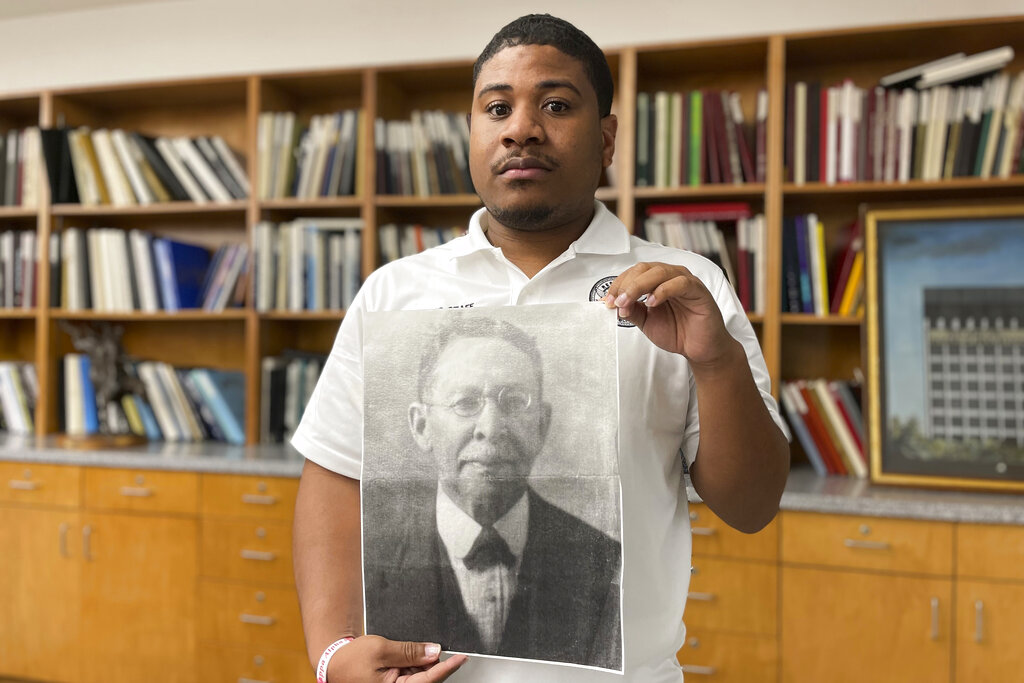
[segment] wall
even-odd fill
[[[347,66],[473,58],[496,30],[511,18],[530,11],[546,11],[573,21],[604,47],[840,27],[1014,14],[1021,11],[1020,0],[850,0],[826,2],[806,0],[716,0],[706,3],[678,0],[552,0],[494,4],[453,0],[176,0],[119,5],[72,12],[52,13],[0,21],[0,94],[91,84]]]

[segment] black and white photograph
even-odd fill
[[[370,313],[366,314],[364,334],[364,453],[361,485],[364,598],[366,630],[393,640],[439,642],[446,651],[622,671],[621,586],[621,495],[618,471],[618,387],[615,314],[596,303]]]

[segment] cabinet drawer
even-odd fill
[[[228,584],[205,579],[200,582],[200,638],[205,641],[263,647],[274,647],[303,652],[305,647],[296,590],[291,588],[255,587]]]
[[[763,635],[774,635],[777,630],[778,570],[776,565],[764,563],[703,557],[693,557],[694,572],[692,576],[683,621],[690,627]]]
[[[745,534],[732,528],[719,518],[704,504],[691,504],[689,513],[692,533],[692,551],[694,555],[706,555],[776,561],[778,556],[778,542],[779,526],[778,517],[763,529],[755,534]]]
[[[957,575],[962,576],[1024,580],[1024,528],[1001,525],[960,524],[957,529]]]
[[[195,515],[198,509],[198,475],[191,473],[112,469],[86,469],[85,474],[85,506],[91,509],[136,511],[140,512],[175,513]]]
[[[215,578],[245,580],[284,584],[293,584],[291,524],[284,522],[204,520],[202,524],[202,545],[201,570],[203,575]]]
[[[76,466],[52,465],[4,462],[0,464],[0,502],[10,502],[77,507],[80,502],[81,469]]]
[[[199,683],[307,683],[316,677],[305,652],[296,652],[250,646],[244,647],[203,644],[200,648]]]
[[[243,517],[282,520],[292,520],[299,480],[276,477],[259,477],[243,475],[204,475],[202,481],[202,513],[207,516]]]
[[[952,523],[885,519],[869,517],[786,512],[783,519],[781,551],[783,563],[793,563],[907,572],[948,576],[952,574],[953,542]]]
[[[716,633],[688,629],[686,642],[677,654],[677,659],[683,669],[687,683],[703,681],[711,681],[723,683],[774,683],[777,679],[778,644],[775,638],[771,637]]]

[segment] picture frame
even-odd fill
[[[866,315],[870,476],[873,483],[1024,492],[1024,203],[987,206],[912,208],[868,211],[865,215]]]

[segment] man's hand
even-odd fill
[[[467,659],[465,655],[455,655],[444,661],[439,661],[440,646],[435,644],[393,641],[377,636],[368,635],[359,637],[336,652],[330,662],[327,678],[330,683],[435,683],[447,680]]]
[[[726,329],[719,307],[705,285],[685,267],[656,262],[636,264],[619,275],[612,283],[605,298],[606,306],[618,308],[618,316],[633,323],[657,346],[667,351],[684,355],[695,366],[714,365],[734,351],[731,343],[733,339]]]

